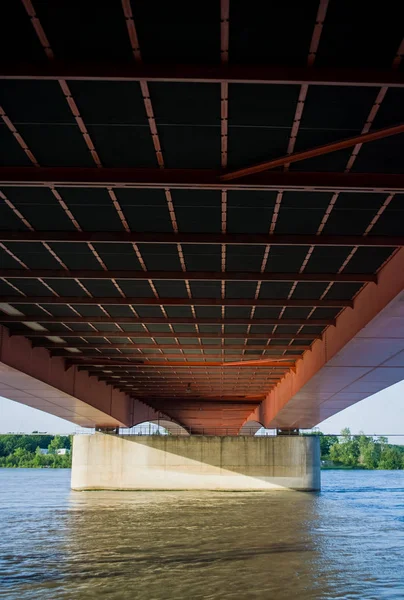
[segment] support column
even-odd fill
[[[318,436],[294,436],[264,437],[239,436],[231,437],[207,436],[122,436],[97,433],[93,435],[78,435],[74,437],[73,451],[72,486],[73,490],[209,490],[260,491],[285,490],[318,491],[320,487],[320,449]]]

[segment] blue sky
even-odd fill
[[[353,433],[357,433],[361,430],[368,434],[401,434],[401,438],[391,437],[389,441],[404,444],[404,380],[350,407],[328,419],[317,427],[325,433],[339,433],[343,427],[349,427]],[[0,397],[0,433],[13,432],[31,432],[35,430],[56,433],[74,433],[78,428],[72,423],[26,406]]]

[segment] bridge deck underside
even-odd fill
[[[227,0],[203,5],[198,16],[181,3],[85,2],[78,13],[71,4],[16,0],[1,12],[6,31],[0,40],[7,62],[0,69],[0,326],[24,339],[70,373],[81,374],[132,401],[138,401],[198,432],[210,427],[238,427],[261,411],[262,421],[292,426],[303,409],[303,398],[295,396],[286,413],[283,400],[278,421],[267,403],[335,329],[336,322],[355,305],[361,293],[380,284],[381,273],[404,242],[403,218],[403,34],[398,5],[370,11],[345,1],[271,4],[273,28],[270,36],[260,10]],[[349,404],[335,399],[324,407],[315,398],[304,422],[312,424]],[[350,29],[343,26],[349,13]]]

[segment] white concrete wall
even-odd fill
[[[93,435],[78,435],[74,437],[72,476],[72,488],[76,490],[112,489],[117,490],[263,490],[290,489],[311,491],[320,489],[320,452],[318,436],[304,437],[295,436],[261,437],[241,436],[237,437],[179,436],[117,436],[98,433]]]

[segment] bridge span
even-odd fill
[[[258,14],[246,13],[240,3],[224,0],[204,6],[200,19],[160,8],[154,12],[127,0],[106,5],[95,20],[80,22],[67,2],[59,15],[49,4],[26,0],[5,11],[10,31],[24,32],[11,38],[13,60],[0,65],[0,395],[85,426],[107,431],[163,419],[169,429],[212,437],[219,430],[238,433],[241,455],[232,441],[212,441],[207,452],[216,459],[196,459],[202,445],[183,436],[171,454],[190,448],[183,471],[198,463],[198,478],[178,479],[178,485],[198,486],[207,463],[218,470],[208,476],[209,486],[318,488],[316,441],[245,441],[256,424],[288,433],[313,426],[350,405],[404,378],[403,76],[403,41],[392,13],[385,16],[386,39],[378,32],[378,50],[366,33],[375,29],[366,13],[346,32],[341,6],[322,0],[290,12],[273,6],[281,37],[269,40]],[[82,456],[115,455],[110,472],[134,443],[100,435],[76,443],[78,488],[86,487]],[[170,451],[144,444],[134,452],[144,466],[162,455],[165,462]],[[249,462],[248,480],[219,479],[244,461]],[[109,487],[137,486],[132,480],[112,480]],[[292,21],[300,23],[295,35],[285,35]],[[158,469],[161,487],[171,481]],[[153,485],[147,473],[141,484]],[[66,20],[70,35],[60,25]]]

